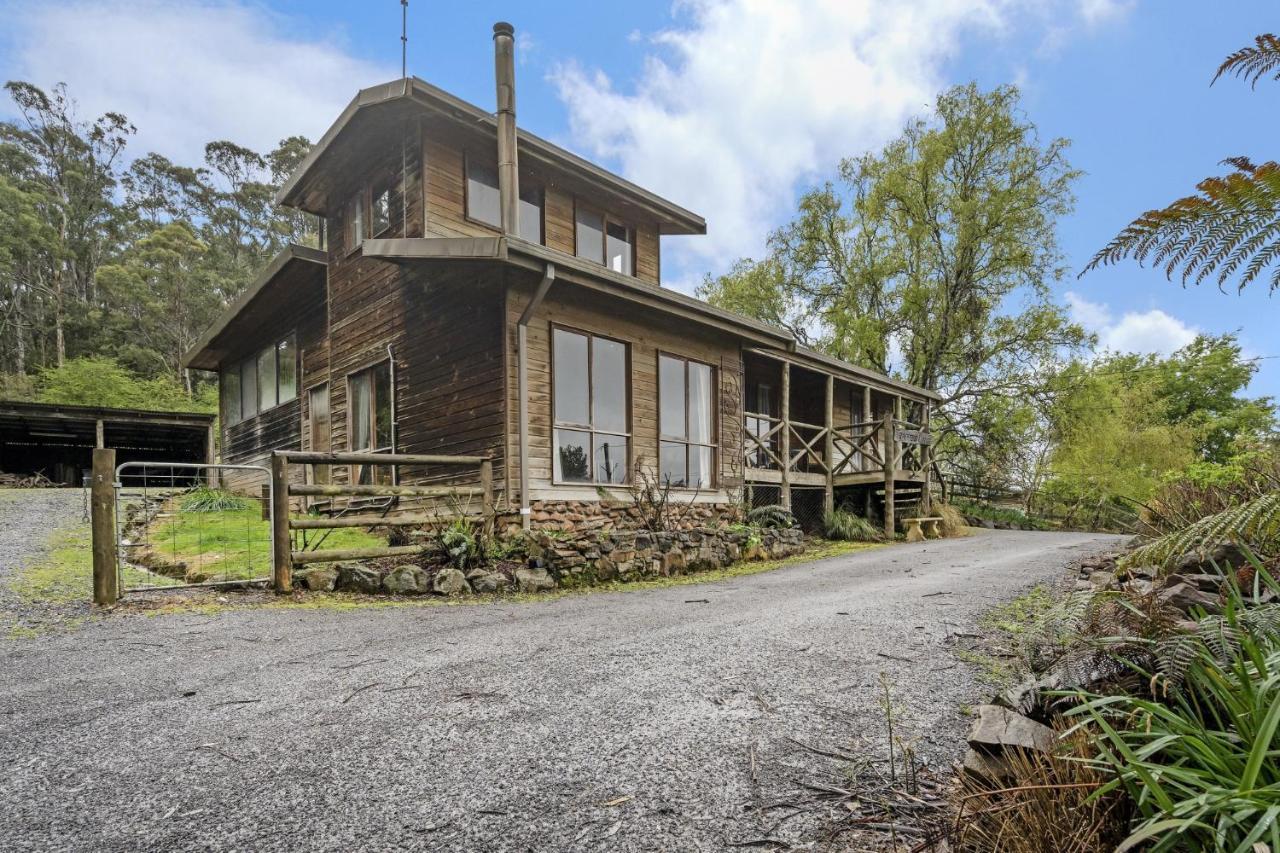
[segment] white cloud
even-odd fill
[[[1118,353],[1131,353],[1168,355],[1190,344],[1198,334],[1197,329],[1160,309],[1153,309],[1143,312],[1125,312],[1118,320],[1107,304],[1090,301],[1073,292],[1067,292],[1066,298],[1071,316],[1088,330],[1098,335],[1100,350]]]
[[[1097,0],[1036,0],[919,0],[891,3],[874,0],[810,0],[804,3],[763,0],[684,0],[675,5],[678,26],[652,36],[653,49],[633,87],[624,90],[602,72],[566,62],[550,75],[569,111],[573,140],[591,156],[611,158],[629,178],[707,216],[709,236],[669,245],[668,256],[722,268],[736,255],[759,253],[769,227],[790,213],[798,184],[831,174],[840,158],[877,148],[899,131],[907,118],[928,111],[937,92],[946,86],[943,69],[967,35],[1004,36],[1026,19],[1044,27],[1065,18],[1104,14]]]
[[[1132,10],[1135,4],[1135,0],[1079,0],[1080,15],[1086,25],[1095,26],[1115,21],[1128,15]]]
[[[341,43],[327,38],[298,36],[305,22],[272,15],[257,4],[232,0],[221,2],[82,0],[78,2],[0,3],[0,15],[6,20],[8,48],[0,66],[7,79],[24,79],[45,87],[66,81],[84,119],[111,110],[123,112],[139,131],[130,147],[135,155],[153,149],[183,163],[200,163],[205,142],[225,138],[258,150],[268,150],[285,136],[302,133],[316,140],[359,88],[399,76],[397,68],[380,68],[352,57]]]

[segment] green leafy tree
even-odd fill
[[[69,360],[59,367],[49,367],[42,370],[37,380],[36,401],[56,404],[129,408],[159,411],[216,411],[216,393],[211,385],[193,399],[184,387],[170,377],[145,378],[129,371],[110,358],[84,357]]]
[[[1084,271],[1129,259],[1163,268],[1166,276],[1197,285],[1211,278],[1222,289],[1236,275],[1240,291],[1266,273],[1272,292],[1280,285],[1280,164],[1272,161],[1260,163],[1238,156],[1222,161],[1235,169],[1226,175],[1206,178],[1197,185],[1198,194],[1177,199],[1163,209],[1149,210],[1126,227],[1094,256]],[[1254,85],[1265,76],[1280,80],[1280,38],[1266,33],[1256,37],[1255,44],[1229,55],[1212,78],[1214,83],[1224,75],[1242,78]]]
[[[805,343],[837,356],[939,392],[943,398],[942,432],[968,432],[978,421],[978,402],[995,395],[1016,401],[1042,386],[1062,350],[1082,347],[1089,338],[1052,300],[1051,288],[1065,273],[1055,221],[1073,208],[1071,185],[1078,173],[1065,161],[1066,140],[1043,141],[1018,107],[1018,91],[1009,85],[985,92],[970,84],[940,94],[933,119],[914,121],[879,153],[847,159],[840,164],[838,185],[831,182],[804,195],[795,220],[771,234],[767,259],[739,262],[726,275],[705,281],[699,293],[711,302],[792,329]]]

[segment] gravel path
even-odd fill
[[[0,489],[0,639],[14,630],[35,631],[65,623],[68,619],[87,616],[90,610],[87,599],[71,603],[54,604],[31,601],[15,592],[13,587],[24,569],[37,564],[47,557],[58,532],[81,531],[87,542],[89,527],[84,518],[84,495],[81,489]]]
[[[1059,573],[1069,560],[1116,545],[1117,537],[1070,533],[983,532],[970,538],[904,545],[708,584],[571,597],[540,603],[329,610],[233,610],[207,615],[103,619],[74,633],[0,645],[0,753],[9,769],[0,793],[0,837],[11,850],[335,850],[403,848],[441,850],[722,850],[766,835],[810,842],[828,815],[814,811],[772,827],[785,812],[756,807],[805,798],[798,782],[843,783],[844,766],[801,748],[792,741],[879,757],[885,735],[876,689],[884,671],[921,753],[944,765],[957,756],[964,728],[955,708],[984,694],[971,671],[949,653],[948,634],[968,627],[983,610]]]

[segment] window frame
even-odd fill
[[[387,389],[392,404],[389,410],[392,414],[389,435],[394,436],[395,426],[394,386],[390,358],[382,358],[347,373],[345,377],[346,399],[345,397],[346,443],[348,452],[369,452],[373,453],[390,452],[394,450],[393,446],[382,447],[356,448],[352,447],[352,440],[355,433],[355,408],[352,402],[352,381],[364,374],[373,374],[379,367],[386,366],[388,373]],[[378,431],[377,414],[378,408],[377,381],[371,381],[369,398],[371,419],[369,434],[371,444],[376,444]],[[363,468],[368,467],[375,469],[381,466],[371,465],[353,464],[348,467],[348,483],[360,484]],[[389,468],[391,476],[388,484],[396,484],[398,480],[398,470],[396,466],[382,466]],[[330,416],[332,426],[332,408]],[[376,476],[376,471],[370,476]]]
[[[573,215],[574,258],[599,265],[611,272],[617,272],[608,267],[608,254],[609,226],[614,225],[626,229],[630,238],[630,273],[615,273],[636,278],[638,239],[638,229],[627,221],[614,216],[603,208],[574,196]],[[580,255],[578,241],[578,215],[579,209],[599,215],[602,221],[600,250],[602,261]],[[545,217],[545,200],[544,202],[544,219]]]
[[[535,245],[546,246],[546,188],[545,184],[530,181],[526,185],[525,181],[520,184],[517,200],[517,209],[520,210],[525,202],[523,197],[528,188],[536,189],[540,199],[538,206],[539,213],[538,224],[539,235]],[[520,239],[526,239],[518,233],[518,228],[516,236]],[[519,220],[523,223],[523,217]]]
[[[350,256],[362,247],[364,241],[369,239],[370,219],[370,189],[366,186],[362,186],[349,198],[344,208],[344,239],[346,243],[344,250],[345,256]],[[352,210],[359,214],[360,233],[358,239],[353,238]]]
[[[398,176],[394,173],[388,172],[370,183],[368,190],[368,210],[366,230],[368,234],[367,239],[376,239],[393,232],[395,223],[393,200],[397,192]],[[386,226],[380,230],[375,230],[374,204],[376,199],[384,193],[387,197],[387,218]]]
[[[474,155],[471,149],[464,147],[463,154],[462,184],[463,188],[463,217],[466,222],[497,232],[501,234],[501,191],[498,187],[499,201],[499,222],[495,224],[472,216],[470,208],[471,195],[469,174],[472,160]],[[496,182],[497,178],[497,159],[495,154],[493,167]]]
[[[710,483],[706,486],[671,485],[670,489],[689,492],[719,489],[720,473],[719,466],[721,445],[720,440],[719,383],[719,369],[715,364],[696,358],[665,350],[659,349],[655,357],[655,378],[657,405],[656,419],[657,463],[657,475],[661,484],[662,467],[661,454],[663,444],[682,444],[685,448],[685,482],[689,479],[689,447],[707,448],[711,449]],[[682,362],[684,372],[684,414],[685,434],[683,438],[665,435],[662,431],[662,358]],[[692,440],[689,426],[690,408],[689,403],[689,364],[695,364],[710,369],[709,393],[710,435],[711,441],[706,443]]]
[[[246,356],[236,359],[227,371],[219,371],[220,398],[222,394],[222,374],[233,368],[239,375],[240,416],[235,420],[227,419],[225,426],[229,427],[260,416],[299,399],[299,386],[301,382],[301,352],[298,345],[296,330],[292,330],[266,346],[258,348]],[[257,364],[259,358],[267,351],[271,351],[275,370],[275,403],[264,408],[259,405],[261,377]],[[292,348],[294,361],[294,384],[293,395],[286,399],[281,399],[280,376],[280,345],[291,340],[293,344]],[[246,414],[244,403],[246,384],[244,380],[244,370],[251,365],[254,379],[253,386],[253,410],[251,414]]]
[[[550,322],[548,360],[550,369],[549,400],[551,482],[554,486],[615,487],[625,486],[631,484],[634,453],[632,343],[623,339],[556,322]],[[581,424],[558,420],[556,409],[556,382],[555,335],[559,331],[587,337],[587,409],[591,424]],[[622,345],[624,353],[624,411],[625,431],[621,432],[595,428],[594,349],[592,342],[595,337]],[[557,434],[560,429],[586,433],[590,436],[588,463],[593,479],[586,481],[564,480],[556,474],[556,456],[559,444]],[[626,439],[627,453],[625,473],[621,483],[595,481],[595,438],[597,434],[604,436],[618,436]]]

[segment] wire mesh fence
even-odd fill
[[[196,586],[239,584],[269,580],[272,563],[270,471],[259,466],[139,462],[121,464],[116,471],[116,512],[115,527],[121,592]],[[224,481],[235,487],[223,488]]]

